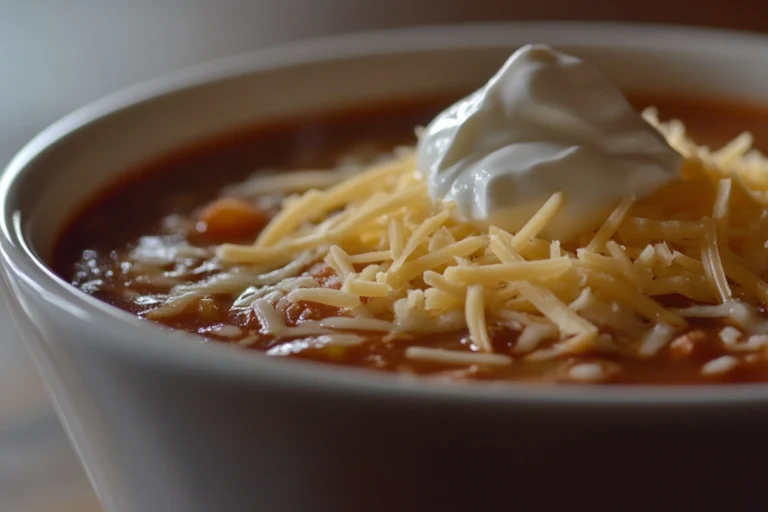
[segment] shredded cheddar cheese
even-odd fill
[[[660,123],[653,110],[643,114],[686,159],[682,178],[647,198],[625,197],[597,230],[569,244],[539,236],[568,198],[556,192],[517,233],[471,225],[458,218],[453,204],[433,201],[417,168],[413,152],[401,153],[397,158],[353,174],[346,170],[302,174],[312,185],[326,184],[324,189],[298,186],[292,175],[265,177],[266,191],[302,192],[285,198],[282,209],[251,246],[226,244],[218,247],[218,257],[226,264],[256,269],[245,293],[242,279],[200,283],[197,288],[180,290],[152,314],[171,315],[193,296],[214,285],[241,294],[234,305],[253,308],[265,333],[282,336],[345,336],[384,331],[392,341],[412,334],[467,329],[474,347],[472,354],[422,347],[408,347],[407,358],[462,364],[510,364],[521,354],[528,360],[544,360],[562,354],[615,349],[617,342],[640,358],[653,357],[696,317],[721,317],[738,326],[752,345],[767,345],[768,322],[758,319],[755,310],[768,304],[768,246],[768,162],[751,148],[751,138],[745,134],[716,152],[688,140],[681,122]],[[341,316],[287,326],[280,311],[299,300],[339,308]],[[311,262],[323,261],[339,279],[340,289],[328,288],[299,272]],[[496,325],[520,332],[516,344],[507,354],[495,354],[489,327]],[[661,296],[686,296],[694,305],[676,309],[664,306]],[[731,360],[713,361],[703,372],[728,371]],[[747,345],[725,330],[724,340],[735,346]],[[358,338],[338,338],[339,343],[359,342]]]

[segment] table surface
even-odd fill
[[[740,9],[736,0],[725,13],[719,3],[684,0],[663,3],[672,10],[660,9],[658,1],[625,4],[611,0],[595,0],[587,12],[581,3],[559,0],[522,4],[484,0],[402,0],[402,9],[392,8],[391,2],[368,3],[351,0],[149,0],[91,2],[87,0],[0,0],[0,63],[4,63],[0,87],[0,167],[28,139],[47,124],[76,107],[116,89],[182,66],[254,48],[268,43],[332,32],[408,24],[465,20],[532,18],[630,19],[652,21],[684,21],[757,29],[765,17],[739,13],[754,13],[755,7]],[[101,510],[17,336],[4,304],[0,303],[0,510],[8,512],[93,512]]]

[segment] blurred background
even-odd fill
[[[542,19],[643,21],[716,26],[753,30],[768,29],[768,5],[737,0],[726,3],[716,0],[681,0],[633,2],[610,0],[540,0],[535,2],[482,0],[197,0],[0,0],[0,167],[36,132],[74,108],[116,89],[191,64],[284,41],[348,31],[434,23]],[[101,510],[16,335],[5,307],[0,298],[0,512],[95,512]]]

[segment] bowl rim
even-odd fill
[[[683,386],[541,386],[502,382],[435,382],[429,379],[271,357],[255,351],[243,354],[241,349],[217,343],[200,343],[196,336],[162,327],[110,306],[78,290],[54,274],[29,246],[22,229],[21,213],[10,209],[9,193],[17,181],[47,149],[66,140],[87,125],[150,100],[192,87],[275,69],[317,62],[394,53],[508,46],[546,38],[546,43],[590,47],[612,47],[618,49],[694,49],[724,58],[731,54],[768,49],[768,36],[738,31],[669,25],[584,22],[507,22],[458,25],[439,25],[369,31],[297,41],[199,64],[122,90],[88,104],[50,125],[21,149],[0,176],[0,255],[8,273],[45,299],[47,307],[62,309],[76,322],[107,322],[115,328],[132,330],[126,335],[97,341],[124,357],[139,359],[141,363],[250,382],[256,379],[306,392],[363,398],[386,396],[391,399],[481,405],[543,407],[549,406],[658,408],[703,407],[741,403],[768,403],[768,384],[743,384]]]

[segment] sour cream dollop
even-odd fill
[[[504,65],[482,88],[458,102],[435,118],[420,137],[418,148],[418,166],[427,179],[430,193],[434,199],[455,202],[459,213],[465,220],[482,225],[495,225],[512,232],[518,231],[555,192],[563,192],[566,202],[541,235],[546,238],[566,241],[598,227],[622,198],[633,194],[638,199],[648,196],[669,182],[679,178],[683,158],[669,146],[663,137],[636,112],[616,86],[585,61],[537,43],[523,47],[513,54]]]

